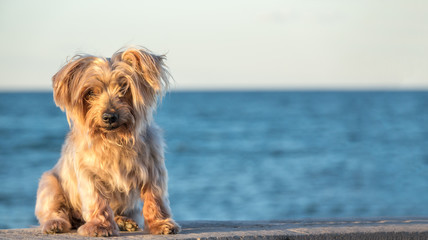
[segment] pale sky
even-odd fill
[[[185,1],[146,1],[34,0],[0,0],[0,90],[51,90],[51,78],[69,58],[78,53],[86,53],[101,56],[110,56],[117,50],[128,45],[140,45],[160,54],[167,53],[167,63],[175,80],[174,89],[335,89],[428,89],[428,1],[404,0],[400,1],[386,0],[311,0],[251,1],[247,0]]]

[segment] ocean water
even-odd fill
[[[166,162],[169,173],[169,190],[172,209],[176,220],[260,220],[347,217],[410,216],[428,216],[428,92],[304,92],[172,92],[165,97],[155,116],[157,123],[164,129],[167,145]],[[52,167],[57,161],[68,126],[65,115],[54,105],[51,93],[0,93],[0,228],[20,228],[37,225],[34,210],[38,180],[42,173]]]

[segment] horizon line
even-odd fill
[[[166,92],[176,92],[178,93],[183,92],[428,92],[428,88],[371,88],[317,88],[312,88],[189,88],[171,89]],[[0,89],[0,93],[49,93],[53,92],[52,89],[43,89],[45,88],[37,89],[31,89],[26,88],[22,89]]]

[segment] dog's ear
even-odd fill
[[[111,60],[115,68],[120,68],[125,72],[132,77],[132,81],[130,83],[130,87],[134,105],[138,108],[150,108],[154,106],[158,99],[167,89],[169,84],[168,80],[169,74],[164,63],[165,57],[164,55],[155,55],[146,50],[134,48],[131,48],[124,51],[114,54]]]
[[[164,63],[165,57],[164,55],[157,55],[153,54],[146,50],[132,48],[128,49],[121,54],[121,60],[127,63],[139,74],[143,77],[143,84],[152,88],[156,92],[161,92],[168,87],[168,72]]]
[[[92,62],[93,57],[89,56],[76,56],[52,77],[53,91],[54,100],[57,106],[61,108],[64,111],[72,108],[75,104],[75,95],[80,79],[90,63]]]

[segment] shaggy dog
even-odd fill
[[[140,215],[139,198],[144,202],[143,211],[145,230],[153,234],[174,234],[180,231],[179,225],[172,219],[167,196],[167,173],[164,162],[163,142],[160,130],[152,120],[152,114],[159,99],[168,86],[168,73],[164,64],[164,56],[155,55],[144,49],[130,48],[115,54],[110,58],[102,58],[86,55],[76,56],[53,77],[54,102],[65,112],[71,129],[63,146],[61,157],[53,169],[44,173],[39,184],[35,212],[44,233],[55,233],[68,232],[72,228],[77,228],[78,233],[85,236],[111,236],[118,235],[120,230],[134,231],[139,228],[135,220]]]

